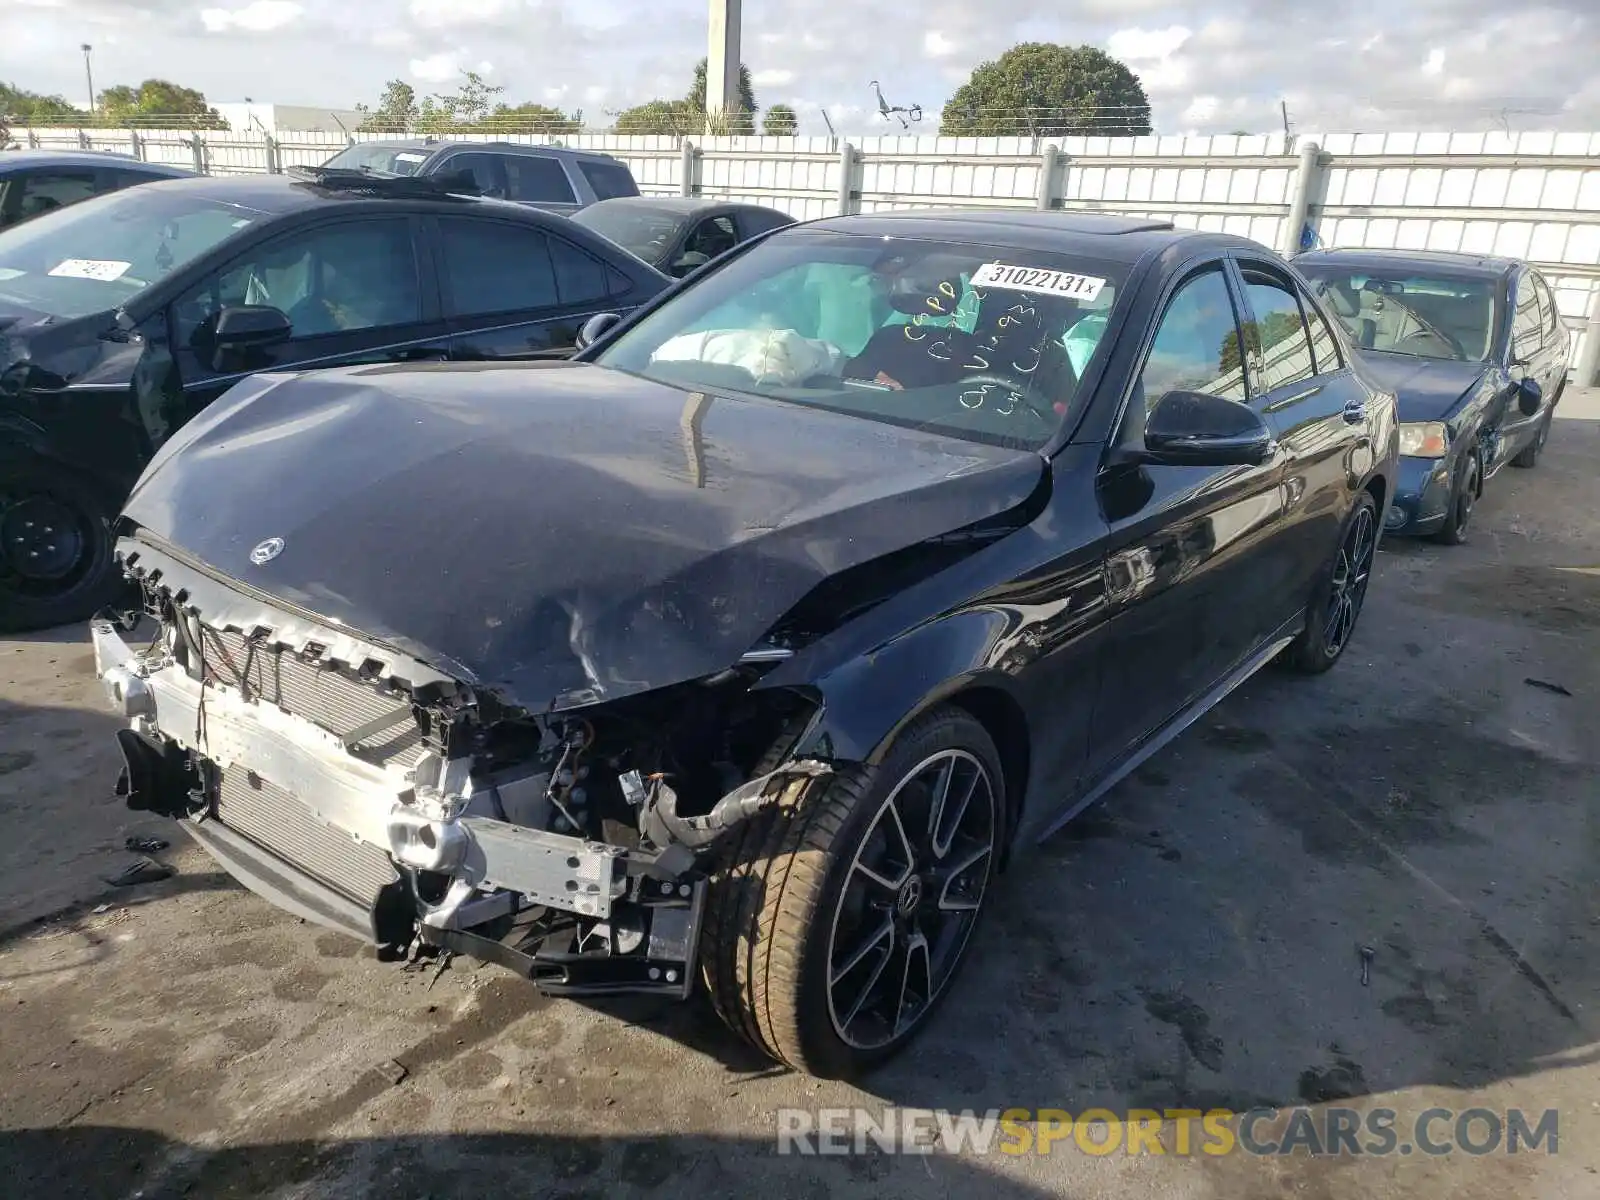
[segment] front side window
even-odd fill
[[[800,230],[779,233],[688,287],[606,347],[594,362],[683,388],[746,393],[985,441],[1038,447],[1048,441],[1075,400],[1080,376],[1094,355],[1127,273],[1121,263],[1002,247],[907,239],[883,239]]]
[[[507,155],[502,158],[508,181],[507,197],[513,201],[532,202],[573,203],[576,198],[565,170],[560,162],[552,158],[530,155]]]
[[[38,172],[22,177],[18,216],[24,220],[88,199],[96,194],[96,176],[93,170]]]
[[[251,251],[206,278],[175,304],[174,315],[179,343],[193,345],[204,340],[223,306],[261,305],[279,308],[289,317],[295,339],[415,323],[421,320],[421,294],[409,222],[403,218],[378,218],[336,224],[286,235]]]
[[[179,268],[264,218],[262,212],[152,185],[110,192],[0,232],[0,299],[67,319],[120,308]]]
[[[1246,295],[1253,317],[1244,328],[1254,389],[1258,394],[1272,391],[1310,378],[1314,373],[1312,347],[1297,297],[1290,288],[1266,274],[1245,267],[1244,274]]]
[[[446,178],[455,177],[469,179],[477,193],[487,197],[503,198],[504,189],[498,170],[498,156],[484,153],[470,152],[453,154],[441,162],[436,174]]]
[[[1516,288],[1511,337],[1513,357],[1527,359],[1538,353],[1543,344],[1544,322],[1539,309],[1537,295],[1532,285],[1531,276],[1524,275]]]
[[[1326,262],[1306,264],[1297,259],[1296,265],[1310,282],[1317,297],[1347,329],[1355,343],[1366,350],[1456,361],[1484,361],[1490,352],[1498,316],[1493,279],[1440,272],[1420,275],[1408,270],[1378,271]]]
[[[451,316],[476,316],[546,308],[560,303],[548,239],[542,231],[506,222],[440,217],[442,264]]]
[[[1530,274],[1538,297],[1541,314],[1544,318],[1545,344],[1558,344],[1561,340],[1564,328],[1558,306],[1552,293],[1543,277],[1537,274]]]

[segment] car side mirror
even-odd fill
[[[1206,393],[1178,390],[1163,394],[1148,413],[1144,435],[1144,460],[1161,464],[1205,466],[1258,465],[1270,457],[1276,448],[1270,427],[1259,413],[1242,402]]]
[[[1542,388],[1537,380],[1530,378],[1524,378],[1517,386],[1517,396],[1519,409],[1523,415],[1531,417],[1537,414],[1542,403]]]
[[[276,307],[260,305],[232,305],[221,308],[211,336],[214,369],[225,370],[224,360],[229,356],[270,347],[288,341],[292,334],[292,324],[286,313]]]
[[[674,261],[669,268],[669,273],[680,278],[687,275],[710,261],[709,255],[699,252],[687,252]]]
[[[605,334],[621,320],[621,315],[613,312],[602,312],[594,315],[587,319],[578,331],[575,341],[576,348],[580,350],[585,348]]]

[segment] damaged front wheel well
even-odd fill
[[[1016,700],[1000,689],[981,685],[965,689],[946,698],[944,702],[961,708],[981,724],[994,742],[1000,757],[1004,777],[1006,800],[1006,827],[999,865],[1002,869],[1009,862],[1011,838],[1020,824],[1031,766],[1031,746],[1025,715]]]

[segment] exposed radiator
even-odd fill
[[[214,676],[237,687],[236,679],[244,676],[252,698],[276,706],[343,738],[365,728],[372,730],[360,740],[361,757],[381,765],[414,766],[424,749],[421,732],[412,716],[408,696],[382,693],[375,685],[303,659],[290,652],[259,645],[252,654],[243,634],[206,628],[205,647],[208,668]],[[393,723],[385,724],[385,717],[394,717]]]
[[[281,788],[243,769],[234,768],[222,771],[217,803],[217,818],[230,829],[250,839],[290,865],[363,904],[370,904],[380,889],[398,877],[392,862],[385,851],[360,841],[314,819],[309,809]]]

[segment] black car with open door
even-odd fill
[[[14,630],[85,619],[107,600],[117,583],[108,524],[144,465],[174,432],[239,380],[252,373],[369,363],[558,357],[571,353],[580,325],[597,310],[636,306],[668,286],[671,280],[559,215],[451,192],[463,181],[378,177],[314,168],[286,177],[200,177],[144,184],[66,207],[0,233],[0,629]]]
[[[1398,452],[1393,402],[1350,370],[1343,337],[1284,261],[1255,242],[1148,221],[1062,213],[901,213],[841,217],[781,230],[736,249],[597,337],[572,361],[519,364],[386,364],[244,381],[170,441],[136,486],[120,522],[118,554],[142,589],[142,608],[94,623],[97,668],[120,715],[128,804],[172,817],[234,876],[290,911],[403,956],[462,952],[504,964],[555,995],[688,994],[702,985],[729,1026],[774,1057],[817,1075],[855,1075],[903,1047],[925,1027],[978,930],[1004,940],[1006,923],[979,924],[997,870],[1095,800],[1270,660],[1314,674],[1342,658],[1362,611]]]

